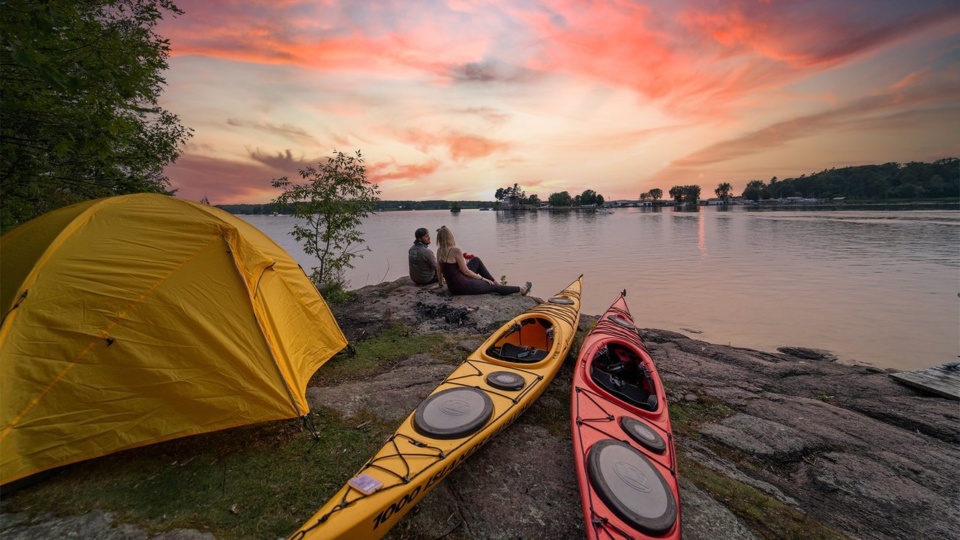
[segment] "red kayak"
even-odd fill
[[[676,457],[665,392],[655,366],[643,343],[626,304],[624,291],[601,318],[595,328],[585,339],[581,347],[573,380],[571,421],[575,460],[588,539],[644,538],[675,539],[681,538],[679,486]]]

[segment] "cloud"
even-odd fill
[[[447,65],[442,68],[441,74],[448,76],[456,83],[521,83],[534,82],[543,76],[537,71],[519,66],[512,65],[493,59],[486,59],[481,61]]]
[[[919,118],[916,113],[904,116],[904,111],[909,108],[935,105],[960,94],[960,81],[939,85],[911,88],[909,92],[891,92],[861,98],[842,106],[831,108],[822,112],[801,116],[775,123],[737,137],[717,142],[674,161],[672,165],[679,168],[700,167],[733,160],[749,155],[762,153],[801,138],[813,136],[830,130],[863,128],[869,124],[876,128],[883,122],[888,123],[898,118],[902,120],[908,117]]]
[[[453,132],[434,134],[416,130],[410,130],[398,135],[403,141],[413,145],[422,152],[429,153],[433,147],[444,147],[452,158],[457,161],[471,160],[483,158],[499,152],[505,152],[511,146],[506,142],[476,135]]]
[[[491,124],[503,124],[509,121],[513,115],[491,107],[471,107],[473,108],[459,109],[454,109],[454,114],[474,115],[481,118],[485,121]]]
[[[441,162],[435,158],[424,163],[418,164],[399,164],[395,162],[381,162],[368,165],[366,168],[368,180],[374,183],[378,184],[386,182],[408,180],[414,180],[430,176],[439,169]]]
[[[318,141],[304,129],[298,127],[285,124],[278,126],[268,123],[247,121],[231,118],[226,121],[226,124],[235,127],[248,128],[259,131],[282,137],[296,143],[304,143],[312,145],[319,145]]]
[[[259,149],[249,151],[249,157],[256,162],[264,164],[273,170],[296,173],[300,170],[312,165],[316,165],[319,160],[311,159],[307,159],[302,156],[296,159],[293,155],[293,153],[290,149],[274,154],[269,154]]]
[[[241,202],[265,202],[276,196],[270,182],[273,178],[279,176],[274,169],[255,163],[226,160],[186,152],[176,163],[167,167],[165,172],[171,180],[172,187],[177,189],[177,195],[182,198],[198,201],[207,196],[212,204],[227,204]]]

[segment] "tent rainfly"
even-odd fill
[[[304,393],[311,374],[346,345],[346,339],[322,297],[294,260],[266,235],[248,223],[214,207],[158,194],[136,194],[89,201],[50,212],[21,226],[0,238],[0,446],[0,485],[52,468],[165,440],[259,422],[303,416],[310,410]]]

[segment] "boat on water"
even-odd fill
[[[681,535],[679,481],[676,456],[666,397],[657,369],[644,344],[626,303],[624,290],[584,340],[576,363],[571,398],[571,420],[575,462],[588,539],[625,538],[680,539]]]
[[[543,393],[558,371],[569,351],[578,326],[582,281],[581,277],[551,298],[512,319],[495,332],[423,400],[375,455],[323,506],[292,535],[290,539],[373,539],[382,537],[437,484],[485,443],[509,425]]]

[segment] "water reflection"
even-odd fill
[[[706,240],[705,217],[705,213],[698,213],[698,248],[700,252],[701,260],[707,256]]]

